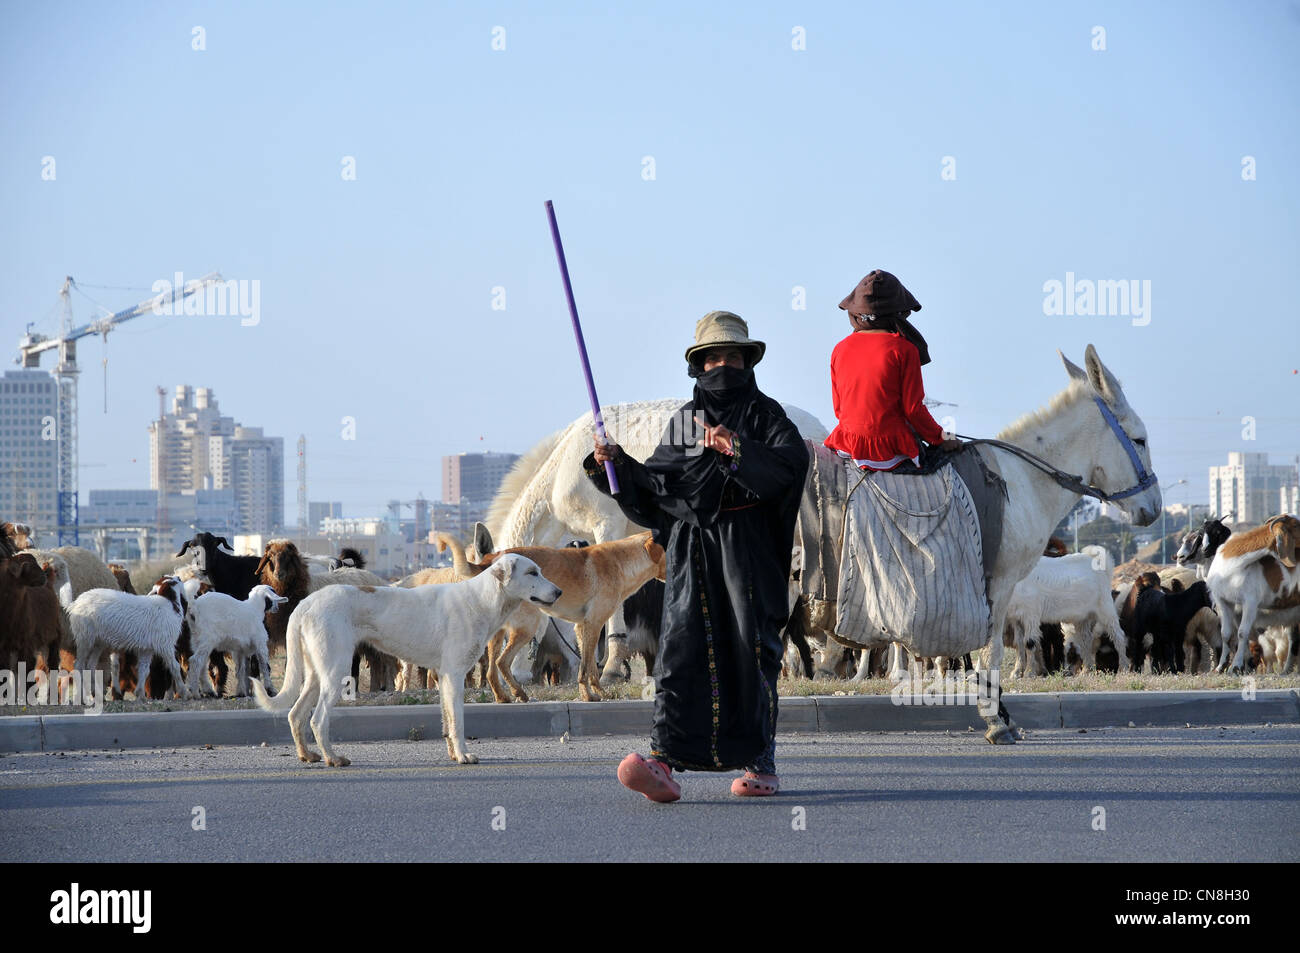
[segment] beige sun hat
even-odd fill
[[[731,346],[741,347],[750,351],[751,358],[748,362],[749,367],[756,365],[764,355],[766,347],[764,342],[749,338],[747,324],[740,316],[728,311],[712,311],[698,321],[695,330],[695,343],[685,351],[685,356],[688,363],[694,363],[693,358],[709,348]]]

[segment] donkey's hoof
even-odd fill
[[[328,758],[327,757],[326,762],[329,767],[345,767],[351,764],[350,760],[344,756],[340,755],[335,755],[334,757]]]
[[[999,745],[1008,745],[1016,743],[1016,739],[1014,734],[1011,729],[1002,725],[988,728],[985,734],[985,738],[990,744]]]
[[[321,760],[321,756],[315,752],[310,750],[308,750],[299,754],[300,760],[306,763],[316,763]]]

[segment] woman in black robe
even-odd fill
[[[747,770],[731,787],[740,796],[775,794],[778,787],[774,759],[778,679],[782,653],[781,632],[789,616],[788,583],[795,522],[809,459],[807,445],[778,403],[757,390],[753,370],[766,346],[750,339],[744,321],[730,312],[712,312],[699,322],[687,359],[696,384],[692,400],[672,419],[655,453],[643,464],[629,458],[616,445],[600,446],[585,461],[587,474],[601,491],[610,492],[603,461],[613,461],[620,490],[615,498],[629,520],[651,529],[667,555],[667,580],[659,651],[654,672],[656,695],[650,760],[632,752],[619,767],[620,781],[655,801],[673,801],[681,796],[670,770]]]

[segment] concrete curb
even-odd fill
[[[1290,689],[1259,691],[1252,701],[1233,691],[1050,693],[1006,693],[1002,698],[1014,721],[1029,730],[1111,727],[1169,727],[1300,723],[1300,692]],[[0,753],[115,748],[282,744],[291,740],[285,715],[256,710],[155,713],[71,714],[0,717]],[[943,697],[910,696],[905,705],[888,696],[812,696],[780,699],[779,732],[985,730],[974,704],[937,704]],[[616,735],[649,736],[654,704],[649,701],[615,702],[538,702],[506,705],[470,704],[464,707],[467,737],[481,738]],[[341,742],[397,740],[438,737],[441,733],[441,713],[438,705],[338,707],[330,720],[333,738]]]

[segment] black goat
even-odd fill
[[[1154,587],[1143,590],[1138,597],[1133,616],[1133,629],[1136,637],[1131,640],[1129,651],[1134,671],[1141,671],[1145,655],[1145,635],[1152,635],[1152,672],[1181,672],[1185,668],[1184,645],[1188,623],[1201,608],[1213,605],[1205,581],[1199,581],[1181,591],[1173,592]]]
[[[243,601],[259,582],[258,569],[261,557],[235,555],[227,539],[207,532],[198,532],[192,539],[186,542],[175,556],[182,557],[193,548],[195,566],[203,575],[213,590]],[[228,674],[228,667],[223,653],[213,652],[209,664],[217,669],[212,679],[220,694]],[[250,676],[256,677],[260,674],[257,659],[249,659]]]

